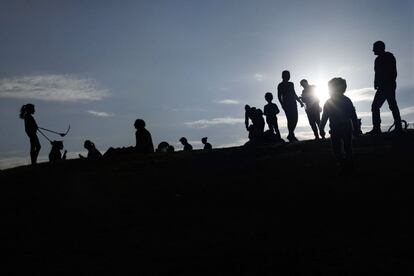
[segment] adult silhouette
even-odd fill
[[[319,99],[316,93],[316,88],[314,85],[310,85],[306,79],[301,79],[300,84],[303,88],[303,90],[300,98],[305,105],[305,109],[308,119],[310,125],[314,134],[315,139],[319,139],[319,135],[318,130],[320,131],[320,115],[321,109],[319,105]],[[321,132],[322,139],[324,137]]]
[[[329,118],[329,122],[332,147],[335,157],[342,169],[345,173],[353,168],[352,135],[356,134],[358,121],[355,109],[352,102],[348,97],[344,96],[347,86],[346,81],[341,78],[333,78],[328,83],[330,97],[324,105],[321,123],[321,133],[324,134],[324,128]]]
[[[394,119],[395,126],[394,133],[401,133],[402,131],[400,112],[396,100],[396,79],[397,77],[396,60],[393,54],[385,51],[385,43],[381,41],[376,41],[373,45],[373,51],[376,56],[374,70],[375,72],[374,87],[376,91],[371,109],[372,111],[372,115],[373,129],[367,133],[375,135],[381,133],[381,126],[380,109],[386,100],[388,103]]]
[[[264,114],[266,117],[266,122],[271,133],[275,133],[278,138],[280,139],[280,134],[278,126],[277,114],[279,114],[280,110],[276,104],[272,102],[273,98],[273,94],[269,92],[268,91],[265,95],[265,100],[269,103],[264,106]]]
[[[154,148],[151,135],[149,131],[145,128],[145,121],[141,119],[137,119],[134,124],[134,126],[137,130],[135,135],[136,137],[136,151],[140,153],[152,153],[154,152]]]
[[[192,151],[193,149],[192,145],[188,143],[188,141],[185,137],[181,137],[183,138],[179,138],[181,139],[179,140],[182,144],[184,146],[183,151]]]
[[[287,121],[287,125],[289,133],[287,138],[290,142],[297,141],[294,133],[298,120],[298,116],[297,103],[298,101],[303,108],[303,104],[299,97],[296,94],[293,83],[289,81],[290,79],[290,72],[286,70],[282,72],[282,82],[278,84],[277,91],[278,89],[278,98],[281,105],[286,115]]]
[[[207,150],[212,150],[212,146],[211,144],[207,142],[208,137],[203,137],[201,140],[201,142],[204,144],[204,148],[202,149]]]
[[[30,140],[30,150],[31,164],[36,164],[37,162],[38,155],[40,151],[41,147],[37,134],[38,128],[38,126],[33,116],[32,116],[35,112],[35,107],[33,104],[29,103],[27,104],[22,106],[21,108],[19,117],[24,120],[25,130],[26,133]]]
[[[88,152],[86,157],[82,156],[84,155],[79,154],[79,157],[82,159],[86,158],[89,159],[98,159],[102,157],[102,156],[101,152],[98,151],[95,145],[92,141],[88,140],[85,140],[84,145],[84,147]]]

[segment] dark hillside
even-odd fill
[[[377,137],[361,136],[355,140],[355,172],[350,176],[341,176],[331,153],[329,141],[310,141],[253,149],[237,148],[217,149],[210,152],[197,151],[189,153],[156,154],[149,158],[132,155],[93,162],[82,160],[68,160],[62,163],[20,167],[0,172],[0,187],[2,248],[6,255],[1,275],[13,275],[24,270],[26,275],[44,273],[79,275],[123,274],[131,270],[140,275],[197,275],[201,274],[216,275],[244,274],[255,275],[282,273],[282,275],[307,274],[346,275],[361,272],[380,275],[412,275],[414,219],[413,213],[414,135],[412,130],[399,137],[387,134]]]

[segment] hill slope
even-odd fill
[[[409,269],[413,254],[413,208],[411,203],[414,196],[412,184],[414,157],[414,131],[398,137],[387,134],[377,137],[361,136],[355,140],[356,171],[350,176],[340,176],[331,152],[329,141],[311,141],[252,149],[237,148],[219,149],[209,152],[196,151],[191,153],[156,154],[150,158],[135,156],[91,162],[84,160],[70,160],[57,164],[42,164],[7,170],[0,172],[3,246],[8,256],[2,269],[16,272],[20,270],[75,274],[118,274],[132,270],[143,275],[178,274],[266,274],[285,272],[304,274],[360,272],[374,272],[382,274]]]

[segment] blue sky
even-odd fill
[[[102,152],[111,146],[118,147],[134,145],[134,119],[143,118],[152,134],[155,145],[164,140],[179,148],[178,139],[184,135],[199,149],[201,137],[207,136],[214,147],[242,145],[248,136],[243,126],[244,103],[263,108],[265,92],[269,91],[275,94],[282,70],[290,69],[297,93],[301,93],[299,82],[303,77],[322,88],[331,77],[344,77],[348,83],[348,95],[354,102],[366,131],[371,127],[370,106],[373,96],[373,62],[372,43],[381,39],[397,58],[398,78],[397,98],[404,119],[414,122],[414,3],[410,1],[258,1],[59,1],[10,1],[0,1],[0,128],[0,168],[29,163],[29,143],[24,131],[23,123],[17,116],[21,105],[30,102],[36,105],[35,118],[40,126],[64,131],[70,123],[72,132],[63,140],[71,158],[81,151],[84,139],[91,139]],[[296,135],[303,140],[312,136],[302,108]],[[386,103],[382,109],[384,129],[393,121]],[[287,135],[283,110],[279,116],[279,123],[282,134]],[[40,156],[47,156],[51,146],[43,139]]]

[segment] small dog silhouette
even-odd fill
[[[61,151],[64,147],[63,146],[63,141],[53,141],[51,142],[52,148],[49,154],[49,161],[51,162],[55,162],[61,160],[65,160],[67,151],[65,150],[62,157]]]

